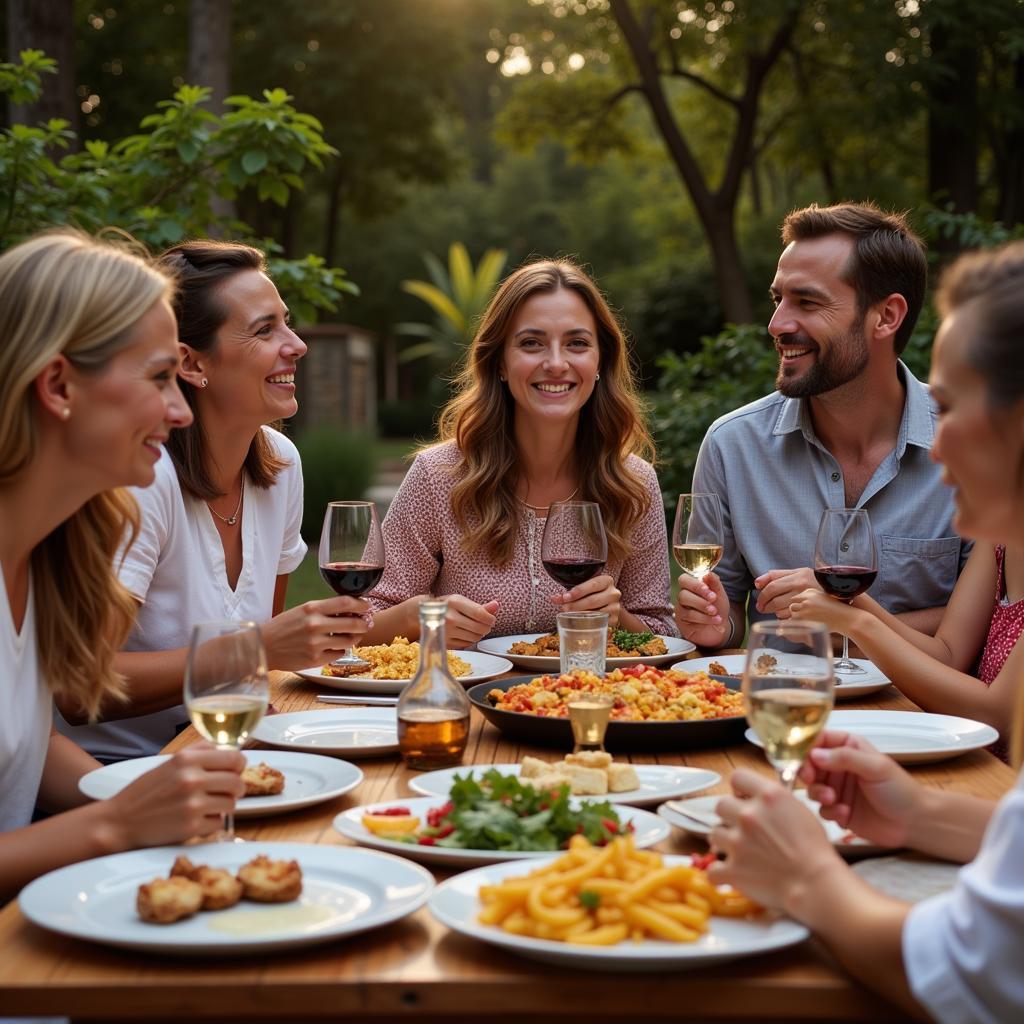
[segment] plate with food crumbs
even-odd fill
[[[721,821],[715,809],[723,793],[680,800],[670,800],[659,807],[657,813],[675,827],[692,834],[705,836]],[[882,852],[889,852],[892,848],[878,845],[860,837],[832,821],[819,818],[828,838],[838,852],[849,859],[872,855]],[[793,795],[818,815],[821,805],[809,798],[805,790],[796,790]]]
[[[112,946],[183,955],[205,954],[224,955],[278,950],[313,945],[379,927],[411,914],[426,902],[435,882],[426,870],[404,858],[357,848],[282,842],[250,842],[150,848],[88,860],[49,872],[25,886],[18,898],[21,911],[32,923],[60,934]],[[299,896],[282,902],[258,902],[245,898],[227,909],[198,911],[172,923],[160,924],[143,920],[138,909],[140,888],[167,880],[179,856],[220,874],[238,876],[247,865],[259,882],[279,865],[302,876]],[[166,893],[157,893],[157,901],[165,900]]]
[[[297,675],[318,685],[353,693],[388,695],[399,694],[415,673],[419,657],[419,643],[398,644],[398,637],[394,644],[371,648],[357,648],[359,655],[371,661],[372,669],[360,669],[356,674],[343,676],[327,674],[331,666],[317,666],[297,671]],[[512,669],[512,664],[508,659],[474,651],[453,651],[448,652],[449,667],[454,678],[465,686],[492,679]]]
[[[695,645],[683,639],[650,633],[632,633],[621,630],[611,630],[605,667],[611,668],[639,664],[658,665],[677,659],[695,650]],[[560,659],[557,633],[544,634],[535,633],[485,638],[476,644],[478,651],[508,659],[518,666],[537,671],[560,671]],[[644,653],[655,650],[659,653]]]
[[[583,778],[583,787],[573,787],[574,780],[570,776],[570,792],[576,796],[588,795],[614,803],[623,803],[635,806],[649,806],[712,787],[722,780],[715,771],[694,767],[648,764],[635,764],[628,766],[635,771],[636,781],[629,789],[602,792],[600,787],[588,786],[590,778]],[[424,795],[446,797],[456,775],[477,777],[492,769],[528,782],[533,778],[543,779],[544,775],[523,776],[522,772],[538,767],[542,759],[524,758],[523,764],[509,764],[462,766],[421,774],[409,780],[409,788]],[[558,775],[557,759],[550,758],[545,762],[551,774]],[[579,788],[592,790],[588,793],[579,792]]]
[[[541,912],[550,918],[570,921],[568,925],[531,920],[529,887],[525,899],[502,885],[532,876],[532,882],[544,884],[543,872],[551,873],[558,857],[539,862],[506,862],[459,873],[436,887],[428,905],[435,919],[453,931],[528,958],[560,966],[602,971],[671,971],[701,967],[784,948],[801,942],[810,935],[804,926],[788,918],[765,913],[744,914],[742,904],[750,905],[740,894],[719,889],[713,912],[696,926],[701,929],[690,938],[655,937],[636,920],[672,934],[680,930],[665,911],[665,901],[659,893],[656,906],[627,879],[629,895],[614,892],[614,877],[547,888]],[[650,851],[634,851],[624,862],[628,869],[636,856],[657,857],[657,862],[645,861],[638,865],[640,872],[652,873],[690,867],[690,857],[652,855]],[[592,914],[609,923],[592,928],[589,938],[539,938],[537,931],[569,933],[580,914]],[[635,941],[617,922],[624,916],[645,936]],[[576,904],[553,906],[553,897],[568,889]],[[506,916],[506,922],[490,923],[488,917]],[[744,916],[724,916],[718,911],[740,913]],[[717,905],[718,897],[733,907]],[[628,935],[615,939],[615,929]]]
[[[364,775],[359,768],[345,760],[313,754],[268,750],[242,751],[248,763],[243,776],[247,789],[246,796],[237,801],[234,814],[237,819],[267,816],[294,810],[329,800],[349,792],[361,783]],[[79,789],[85,795],[96,800],[111,798],[129,784],[170,759],[170,755],[158,755],[113,763],[88,773],[79,780]]]
[[[863,674],[851,675],[835,674],[835,699],[842,700],[864,696],[884,689],[892,683],[872,662],[866,659],[853,658],[854,663],[864,670]],[[730,654],[692,659],[673,664],[671,668],[686,671],[703,671],[713,676],[742,679],[746,658],[746,654]],[[768,656],[776,663],[764,665],[765,674],[784,674],[784,667],[772,656]]]

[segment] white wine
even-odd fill
[[[715,568],[722,557],[723,551],[723,545],[713,544],[687,544],[674,544],[673,549],[674,557],[682,570],[691,576],[699,579]]]
[[[770,686],[760,689],[745,687],[748,719],[757,736],[762,740],[768,760],[777,767],[784,764],[800,764],[826,723],[832,704],[831,694],[817,689],[804,689],[797,686],[779,687],[775,678]]]
[[[265,697],[245,695],[221,695],[213,694],[191,700],[188,704],[188,710],[192,723],[202,736],[219,746],[226,747],[238,747],[262,718],[266,710],[268,701]]]

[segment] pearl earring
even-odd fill
[[[60,415],[62,419],[66,421],[70,418],[71,411],[69,407],[66,406],[62,408]]]
[[[201,383],[200,387],[204,389],[208,387],[208,379],[204,377],[204,378],[201,379]]]
[[[600,380],[600,374],[598,371],[595,376],[595,383]]]

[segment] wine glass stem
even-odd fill
[[[235,842],[234,815],[233,811],[226,811],[223,816],[222,829],[225,842]]]
[[[849,645],[849,637],[844,633],[843,636],[843,649],[841,663],[844,667],[849,664],[849,655],[848,651]]]
[[[786,789],[791,792],[794,790],[795,783],[800,769],[800,763],[796,764],[791,764],[779,769],[778,772],[780,780]]]

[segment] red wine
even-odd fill
[[[603,569],[606,563],[602,560],[583,558],[556,558],[552,559],[543,559],[543,565],[550,576],[567,588],[571,588],[576,585],[590,579]]]
[[[384,570],[384,566],[361,563],[336,562],[320,565],[320,573],[327,584],[339,595],[358,597],[372,589],[380,579]]]
[[[813,569],[815,577],[824,590],[831,595],[845,601],[850,601],[870,588],[877,576],[877,570],[855,566],[836,565]]]

